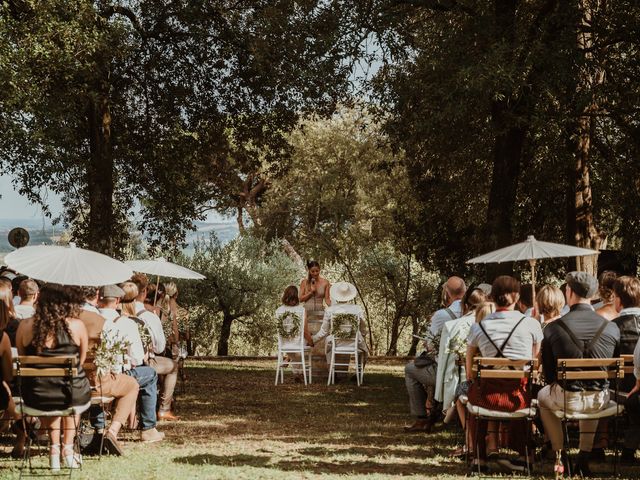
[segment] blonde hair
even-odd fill
[[[10,284],[3,286],[4,282],[0,282],[0,329],[4,329],[12,318],[15,317],[15,312],[13,304],[13,296],[11,286]]]
[[[484,302],[476,307],[475,312],[475,319],[476,323],[479,323],[490,314],[495,312],[496,308],[495,307],[495,303],[491,302]]]
[[[536,299],[539,313],[542,314],[545,318],[551,318],[559,315],[565,304],[565,300],[564,295],[559,288],[551,285],[544,285],[539,291],[536,296]]]
[[[165,289],[165,293],[168,297],[172,297],[176,295],[178,293],[178,289],[175,283],[173,282],[169,282],[164,285]]]
[[[120,285],[124,292],[124,295],[121,301],[122,313],[123,315],[132,316],[136,316],[137,312],[136,313],[135,300],[137,297],[139,292],[138,288],[136,284],[132,282],[126,282]]]

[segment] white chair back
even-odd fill
[[[304,318],[305,312],[304,307],[298,306],[294,307],[282,306],[276,310],[276,322],[278,334],[278,342],[279,346],[287,344],[293,345],[298,344],[304,347]]]
[[[334,338],[337,346],[343,347],[347,347],[352,345],[355,350],[358,346],[358,333],[360,330],[360,323],[362,319],[360,315],[343,308],[337,308],[331,315],[331,334]]]

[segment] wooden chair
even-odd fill
[[[70,391],[73,391],[72,386],[73,378],[79,374],[76,365],[78,361],[77,356],[72,355],[64,356],[19,356],[14,359],[14,376],[16,380],[19,396],[22,400],[16,407],[17,412],[22,415],[23,427],[27,435],[27,443],[20,469],[20,479],[23,474],[25,465],[28,461],[30,473],[34,470],[31,460],[32,439],[27,429],[29,425],[26,421],[26,417],[64,417],[73,416],[74,423],[75,446],[78,450],[78,425],[75,421],[75,416],[81,414],[90,407],[90,402],[81,406],[70,406],[60,410],[43,410],[32,407],[25,404],[23,392],[23,379],[30,377],[61,377],[69,382]],[[73,468],[69,468],[69,478],[73,472]]]
[[[619,399],[618,384],[624,377],[625,370],[624,368],[625,360],[621,357],[615,358],[594,359],[590,358],[584,359],[557,359],[557,380],[565,393],[568,381],[582,380],[586,381],[601,380],[613,380],[613,399]],[[553,414],[561,420],[566,443],[565,450],[569,452],[570,442],[567,426],[568,421],[597,420],[614,417],[614,427],[613,437],[617,438],[617,418],[624,412],[624,406],[611,399],[604,409],[589,413],[568,411],[566,401],[566,395],[564,395],[564,405],[562,409],[552,410]],[[614,442],[614,474],[617,474],[617,459],[618,455],[617,442]],[[569,468],[572,468],[569,461]]]
[[[515,380],[528,379],[527,388],[530,389],[537,372],[538,363],[537,359],[518,359],[475,357],[473,361],[473,371],[476,381],[496,379],[511,379]],[[532,401],[526,408],[511,412],[493,410],[474,405],[465,397],[461,397],[461,401],[466,404],[467,416],[473,416],[477,420],[483,420],[500,422],[518,420],[526,420],[528,425],[527,429],[529,441],[532,429],[531,424],[537,413],[536,403]],[[526,461],[526,472],[531,475],[531,466],[529,462],[528,440],[525,453]],[[477,456],[479,454],[477,429],[478,423],[476,420],[476,444],[474,448]]]

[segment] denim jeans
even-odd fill
[[[138,398],[139,402],[140,422],[142,430],[148,430],[156,427],[157,419],[156,415],[157,395],[157,374],[155,370],[148,366],[138,366],[125,373],[136,379],[140,388]]]

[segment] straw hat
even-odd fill
[[[347,302],[354,299],[357,295],[357,291],[355,286],[348,282],[338,282],[331,286],[330,293],[331,298],[339,302]]]

